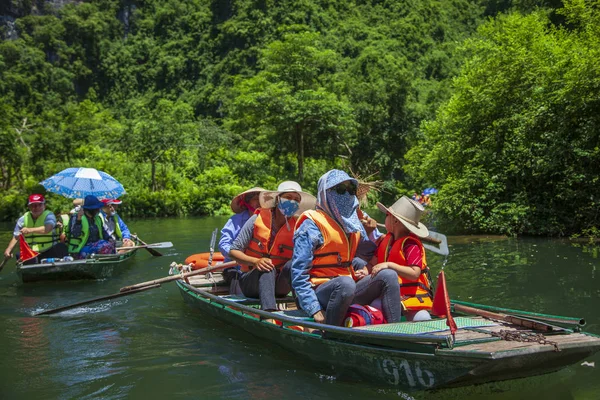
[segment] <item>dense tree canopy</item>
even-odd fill
[[[600,178],[600,76],[595,65],[600,54],[599,13],[597,8],[587,8],[584,1],[569,1],[561,12],[566,18],[566,26],[552,26],[546,13],[541,11],[525,16],[517,13],[500,17],[481,27],[478,36],[465,42],[466,63],[460,75],[454,82],[454,93],[450,101],[440,108],[435,119],[423,124],[424,140],[411,149],[408,155],[410,173],[415,179],[442,187],[438,198],[440,216],[458,222],[460,230],[519,233],[560,234],[597,227],[599,222]]]
[[[22,212],[25,195],[42,189],[36,183],[68,166],[96,167],[118,178],[128,189],[124,212],[137,216],[227,213],[230,196],[252,185],[274,188],[282,180],[295,179],[314,193],[319,175],[334,166],[386,181],[385,202],[434,184],[440,191],[433,204],[438,223],[461,231],[560,235],[593,230],[598,224],[598,77],[594,62],[599,56],[597,0],[548,1],[432,0],[423,1],[261,0],[93,0],[85,2],[24,2],[13,0],[0,7],[4,22],[0,27],[0,216],[10,220]],[[53,207],[67,206],[68,200],[50,196]]]

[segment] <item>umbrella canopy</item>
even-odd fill
[[[117,180],[107,173],[91,168],[68,168],[39,183],[51,192],[62,195],[68,198],[83,198],[88,195],[93,195],[99,198],[117,198],[126,193],[125,190]]]

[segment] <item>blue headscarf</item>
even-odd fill
[[[356,213],[359,203],[356,195],[351,195],[347,192],[341,195],[333,190],[328,190],[345,181],[350,181],[358,186],[358,182],[343,171],[334,169],[324,174],[318,181],[318,191],[316,208],[326,212],[340,224],[346,233],[351,233],[359,231],[363,237],[367,237],[366,232]]]

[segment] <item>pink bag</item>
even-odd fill
[[[383,316],[382,311],[376,308],[369,305],[364,306],[357,304],[352,304],[349,308],[344,321],[344,326],[349,328],[368,325],[374,325],[386,323],[385,319]]]

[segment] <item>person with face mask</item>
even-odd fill
[[[115,253],[115,243],[110,241],[110,236],[106,230],[99,214],[101,208],[105,205],[95,195],[89,195],[85,197],[82,208],[78,210],[77,214],[72,215],[69,225],[69,253],[76,254],[78,258],[82,259],[92,254],[108,254]]]
[[[263,191],[259,197],[261,209],[248,220],[233,243],[229,253],[230,257],[241,265],[242,272],[238,279],[240,288],[244,296],[254,298],[259,298],[262,310],[271,311],[277,310],[275,297],[284,296],[291,291],[289,267],[293,249],[293,237],[297,216],[302,210],[314,207],[315,199],[313,195],[303,192],[298,182],[286,181],[279,185],[276,192]]]
[[[342,325],[347,311],[353,299],[357,279],[352,265],[359,243],[370,240],[356,212],[359,204],[356,194],[358,182],[343,171],[334,169],[327,172],[319,179],[316,209],[304,212],[299,218],[294,239],[294,248],[291,267],[292,286],[295,291],[300,307],[317,322],[333,325]]]
[[[104,205],[101,210],[100,215],[103,221],[103,223],[108,233],[113,241],[123,243],[118,247],[132,247],[136,245],[131,238],[131,233],[127,226],[122,219],[117,213],[117,206],[123,202],[117,199],[103,199],[102,202]],[[128,250],[123,250],[124,252]]]
[[[67,255],[67,248],[63,243],[59,243],[60,232],[56,229],[57,222],[55,214],[46,209],[45,200],[44,196],[40,194],[34,194],[29,196],[27,206],[29,211],[18,219],[13,234],[13,236],[4,252],[4,257],[8,259],[12,257],[12,251],[19,239],[19,235],[22,234],[25,240],[32,250],[39,253],[38,256],[24,262],[24,264],[30,264],[35,263],[44,258],[61,258]]]

